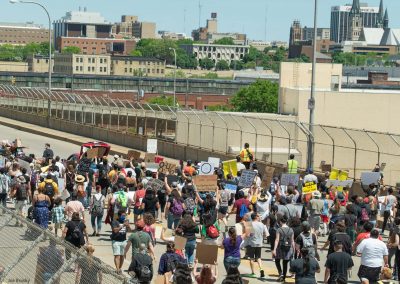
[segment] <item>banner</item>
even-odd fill
[[[240,187],[248,188],[252,186],[254,180],[257,174],[255,171],[249,170],[243,170],[241,174],[238,185]]]
[[[281,185],[286,185],[284,186],[291,185],[297,186],[298,184],[300,175],[298,174],[282,174],[281,179]]]
[[[164,182],[158,179],[154,179],[154,178],[150,180],[149,180],[146,186],[147,187],[145,188],[150,187],[155,191],[157,192],[158,190],[162,189],[163,185],[164,187]]]
[[[225,189],[231,192],[232,193],[236,194],[237,188],[238,186],[235,184],[234,183],[230,183],[226,182],[225,185]]]
[[[228,174],[232,174],[235,177],[237,177],[237,161],[235,160],[227,160],[229,161],[224,161],[222,162],[224,174],[224,175],[226,179]]]
[[[89,159],[93,159],[97,157],[98,157],[99,149],[100,148],[91,148],[93,149],[88,149],[86,152],[86,157]]]
[[[314,182],[309,182],[305,183],[302,189],[302,193],[305,194],[309,194],[314,192],[317,191],[317,184]]]
[[[197,189],[197,191],[201,192],[208,191],[215,192],[217,189],[217,176],[215,175],[203,175],[201,176],[194,176],[193,178],[193,182],[195,185]]]

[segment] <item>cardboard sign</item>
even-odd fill
[[[248,188],[252,186],[254,180],[257,174],[255,171],[249,170],[243,170],[241,174],[238,185],[240,187]]]
[[[77,173],[84,176],[89,172],[91,163],[92,163],[91,159],[90,159],[83,157],[79,162],[77,170]]]
[[[309,194],[314,192],[317,191],[317,184],[314,182],[309,182],[305,183],[302,189],[302,193],[305,194]]]
[[[193,178],[193,182],[195,185],[198,191],[202,192],[209,191],[211,192],[215,192],[217,188],[217,176],[215,175],[204,175],[202,176],[194,176]]]
[[[145,153],[144,160],[145,163],[154,163],[155,159],[155,157],[156,155],[152,153]]]
[[[264,172],[262,182],[262,187],[267,187],[268,189],[272,181],[274,175],[275,169],[275,168],[270,166],[266,166],[264,170]]]
[[[127,154],[127,159],[129,160],[133,159],[137,160],[140,159],[141,155],[141,152],[133,150],[129,150]]]
[[[179,250],[183,250],[185,248],[187,240],[187,238],[180,236],[175,236],[174,240],[175,248],[175,249]]]
[[[232,174],[235,177],[237,177],[237,164],[236,160],[230,160],[222,162],[224,174],[224,175],[226,179],[228,174]]]
[[[208,164],[209,162],[212,166],[213,165],[214,168],[219,168],[220,164],[220,158],[210,157],[208,159]]]
[[[160,163],[159,162],[159,167],[158,172],[161,173],[165,174],[170,173],[175,173],[177,166],[177,165],[164,161]]]
[[[378,172],[362,172],[361,175],[361,183],[364,185],[369,185],[371,184],[378,185],[378,183],[381,178],[381,174]]]
[[[285,186],[289,185],[293,185],[297,186],[299,181],[300,175],[298,174],[282,174],[281,179],[281,185],[285,185]]]
[[[151,153],[156,154],[157,152],[157,139],[147,139],[147,153]]]
[[[163,185],[164,187],[164,182],[158,179],[154,179],[154,178],[150,180],[149,180],[146,186],[147,187],[145,188],[150,187],[155,191],[157,192],[158,190],[162,189]]]
[[[99,149],[100,148],[91,148],[93,149],[88,149],[86,152],[86,157],[89,159],[93,159],[97,157],[98,157]]]
[[[214,173],[214,168],[212,164],[208,162],[201,162],[200,166],[199,167],[199,175],[213,175]]]
[[[103,147],[99,147],[97,148],[98,150],[97,157],[104,157],[107,150],[107,148]]]
[[[236,194],[237,188],[238,186],[236,184],[230,183],[225,183],[225,189],[231,192],[232,193]]]
[[[207,245],[202,243],[198,243],[200,244],[197,244],[196,252],[196,256],[198,260],[199,263],[203,264],[207,264],[214,265],[218,258],[218,246],[216,245]]]

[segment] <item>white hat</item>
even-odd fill
[[[117,155],[112,156],[115,158],[113,159],[117,159],[115,160],[119,159],[119,156]]]

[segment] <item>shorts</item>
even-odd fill
[[[224,215],[227,214],[228,210],[228,206],[220,206],[218,212]]]
[[[323,223],[328,223],[329,221],[329,217],[325,215],[321,215],[321,219]]]
[[[26,200],[21,200],[23,201],[16,201],[15,206],[16,213],[17,212],[21,214],[23,213],[23,210],[26,204]]]
[[[246,257],[254,260],[255,261],[261,258],[261,247],[246,247]]]
[[[363,279],[367,279],[370,283],[374,283],[380,280],[381,268],[382,267],[369,267],[362,265],[361,264],[357,275],[360,279],[362,283]]]
[[[142,215],[144,212],[144,210],[137,207],[135,207],[134,210],[134,215]]]
[[[116,256],[123,256],[124,254],[125,249],[127,242],[126,240],[121,242],[117,241],[112,241],[112,245],[113,255]]]

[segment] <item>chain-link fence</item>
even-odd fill
[[[225,154],[238,154],[244,143],[248,142],[254,151],[257,159],[269,162],[285,164],[289,154],[295,154],[302,167],[306,168],[307,142],[310,138],[314,144],[314,163],[317,168],[322,160],[336,168],[349,171],[351,177],[359,178],[362,171],[369,171],[377,164],[385,163],[385,181],[393,185],[397,184],[400,171],[400,134],[395,134],[321,125],[314,125],[314,135],[309,132],[309,125],[298,121],[297,117],[262,113],[211,112],[148,104],[141,104],[131,101],[112,98],[112,94],[105,96],[96,96],[81,94],[74,94],[54,91],[49,95],[47,89],[19,88],[12,86],[0,85],[0,106],[6,108],[38,115],[104,128],[123,133],[139,135],[172,141],[178,144],[190,146],[208,151]]]
[[[0,283],[33,283],[37,284],[52,283],[56,284],[71,283],[111,283],[128,283],[128,279],[121,275],[117,274],[113,268],[107,265],[97,258],[88,255],[83,247],[79,251],[69,243],[57,237],[48,230],[43,229],[27,220],[16,215],[14,211],[0,206]],[[97,279],[102,281],[94,281]]]

